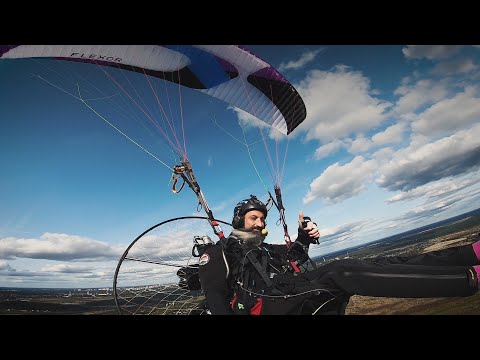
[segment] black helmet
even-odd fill
[[[240,228],[244,226],[244,216],[248,211],[252,210],[256,210],[261,211],[264,215],[266,219],[267,215],[267,208],[265,204],[259,200],[257,198],[255,195],[250,195],[250,198],[241,201],[236,205],[234,209],[234,213],[232,223],[232,227],[236,229]]]

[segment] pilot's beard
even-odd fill
[[[242,228],[240,229],[235,229],[232,231],[232,235],[233,235],[240,240],[248,247],[253,247],[260,246],[263,242],[265,238],[265,237],[260,231],[256,232]]]

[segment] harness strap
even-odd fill
[[[253,255],[251,252],[248,252],[246,256],[255,268],[262,278],[268,287],[274,287],[272,281],[258,261]]]
[[[266,253],[266,249],[262,247],[262,267],[265,272],[267,272],[268,259]]]

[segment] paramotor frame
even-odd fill
[[[204,297],[201,289],[197,286],[198,270],[198,259],[193,250],[194,244],[193,237],[209,235],[214,239],[214,233],[208,217],[196,216],[184,216],[163,221],[149,228],[139,235],[127,248],[119,260],[115,273],[113,283],[113,292],[116,306],[120,315],[188,315],[204,313],[203,305]],[[227,221],[215,220],[226,226],[232,226]]]

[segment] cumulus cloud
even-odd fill
[[[320,49],[316,49],[318,50],[304,52],[298,60],[293,60],[285,63],[281,63],[278,68],[279,71],[283,71],[287,70],[292,69],[296,70],[303,67],[307,64],[314,60],[318,53],[325,49],[322,48]]]
[[[372,146],[373,148],[373,143],[371,140],[367,139],[362,135],[359,135],[356,139],[351,142],[349,150],[350,152],[355,154],[367,152]]]
[[[469,87],[463,92],[459,93],[452,98],[441,101],[433,105],[418,116],[418,119],[412,123],[412,130],[421,134],[432,136],[447,132],[451,132],[459,129],[463,129],[467,126],[472,124],[480,120],[480,98],[476,96],[475,88]]]
[[[436,65],[432,70],[432,74],[446,76],[457,74],[468,73],[477,69],[478,69],[478,65],[474,64],[473,60],[469,58],[463,58],[454,61],[448,62],[443,62]]]
[[[460,51],[462,47],[461,45],[410,45],[402,49],[403,53],[407,59],[419,59],[426,58],[431,60],[444,59],[452,56]]]
[[[306,140],[318,139],[322,144],[337,139],[341,139],[353,134],[365,132],[378,125],[386,118],[386,109],[392,104],[371,96],[370,81],[360,73],[345,66],[337,66],[331,71],[324,71],[316,70],[309,72],[306,78],[296,86],[304,101],[308,110],[307,119],[297,128],[307,132]]]
[[[159,227],[152,230],[146,234],[129,249],[128,256],[133,258],[151,261],[156,261],[181,264],[185,264],[191,257],[194,236],[212,234],[210,226],[208,222],[201,219],[188,219],[188,218],[166,223]],[[230,226],[221,224],[226,232]],[[197,212],[194,216],[198,216]],[[216,241],[216,239],[211,240]]]
[[[189,257],[187,256],[191,250],[193,242],[194,232],[195,230],[200,231],[199,229],[191,229],[189,230],[180,228],[176,232],[172,227],[171,229],[165,228],[165,234],[153,232],[143,236],[140,242],[138,242],[129,250],[129,256],[146,260],[150,259],[154,259],[162,261],[166,261],[170,260],[175,261],[182,261]]]
[[[17,270],[13,269],[9,272],[7,268],[7,271],[2,271],[1,270],[0,275],[5,276],[17,278],[27,278],[31,279],[35,278],[39,278],[43,285],[43,281],[48,281],[52,274],[48,272],[39,271],[21,270]],[[54,280],[56,283],[60,280],[56,278]]]
[[[354,140],[351,142],[349,150],[351,153],[356,154],[364,153],[373,148],[377,148],[387,144],[395,144],[403,142],[403,135],[406,129],[406,124],[402,123],[398,123],[389,127],[388,127],[383,131],[374,134],[370,140],[360,135]]]
[[[38,239],[27,239],[11,237],[0,239],[0,259],[28,258],[56,260],[80,260],[87,261],[111,259],[118,259],[122,252],[122,249],[113,247],[106,243],[79,236],[46,232]]]
[[[471,129],[461,131],[454,135],[417,147],[413,144],[407,148],[401,150],[394,155],[392,160],[381,167],[380,171],[381,174],[377,181],[380,186],[392,191],[399,190],[407,191],[436,180],[469,172],[478,169],[480,162],[480,123]]]
[[[317,254],[321,252],[323,253],[327,253],[344,249],[350,246],[354,246],[359,244],[354,244],[358,241],[359,233],[363,240],[365,229],[376,224],[370,220],[361,220],[328,228],[321,229],[320,245],[316,246],[311,246],[310,250],[311,256],[318,256]]]
[[[327,144],[323,145],[316,149],[314,154],[314,158],[318,160],[327,157],[332,154],[336,152],[340,149],[346,145],[341,141],[339,140],[335,140]]]
[[[93,278],[91,279],[100,280],[110,280],[110,279],[112,276],[112,274],[108,272],[97,272],[93,273],[87,273],[81,277],[88,279]]]
[[[456,177],[451,179],[441,180],[421,186],[411,190],[397,194],[387,200],[387,203],[392,203],[400,201],[411,200],[423,197],[433,199],[447,196],[474,185],[480,183],[480,173],[477,172],[474,176],[464,179],[460,179]]]
[[[253,127],[256,128],[266,128],[271,126],[266,123],[267,122],[262,121],[256,117],[247,112],[243,110],[238,108],[230,107],[230,109],[234,111],[236,114],[239,120],[240,126],[246,130],[247,130]]]
[[[363,226],[369,222],[368,220],[360,220],[362,221],[357,221],[345,224],[343,224],[333,227],[321,229],[321,239],[322,243],[334,241],[341,241],[351,237],[351,236],[359,231]]]
[[[286,140],[287,136],[265,122],[260,120],[252,115],[240,109],[236,108],[230,108],[235,112],[237,116],[239,121],[239,125],[243,128],[244,131],[248,131],[252,129],[259,129],[263,132],[267,130],[269,138],[273,140],[278,141]],[[245,140],[242,136],[240,139],[234,138],[239,142],[245,145]],[[259,137],[261,140],[262,134],[261,136],[259,132]],[[232,136],[231,134],[228,135]]]
[[[49,272],[62,273],[88,273],[92,272],[95,268],[91,267],[66,264],[61,263],[63,264],[53,264],[47,265],[41,268],[41,271]]]
[[[379,150],[372,154],[372,158],[376,160],[378,164],[382,164],[391,160],[392,157],[395,152],[395,150],[389,147],[387,147]]]
[[[433,218],[449,208],[444,204],[440,204],[434,203],[436,204],[427,204],[419,206],[414,209],[407,212],[397,219],[397,224],[404,226],[408,224],[417,222],[422,219],[426,218]],[[434,223],[434,220],[429,221]]]
[[[11,266],[5,261],[4,260],[0,260],[0,271],[3,270],[12,270]]]
[[[309,191],[302,201],[307,204],[318,198],[322,198],[331,203],[338,203],[361,192],[366,189],[366,184],[371,181],[377,167],[376,160],[367,160],[362,156],[356,156],[350,163],[343,165],[336,163],[327,168],[324,172],[311,183]]]
[[[383,131],[376,134],[372,136],[372,141],[375,145],[379,146],[389,144],[393,144],[400,143],[403,139],[403,134],[406,129],[406,125],[403,123],[398,123],[387,128]]]
[[[413,83],[405,81],[393,93],[399,97],[395,105],[394,112],[401,116],[403,115],[408,117],[410,113],[414,112],[422,106],[434,103],[443,99],[448,95],[448,85],[446,81],[440,81],[440,82],[428,79],[423,79]]]
[[[463,210],[465,212],[465,200],[469,201],[478,202],[480,195],[480,190],[477,189],[468,193],[458,193],[446,198],[436,201],[429,201],[423,204],[418,206],[402,215],[402,216],[398,218],[398,222],[412,222],[426,218],[429,218],[431,223],[432,221],[430,218],[437,216],[442,213],[458,204],[462,204]]]

